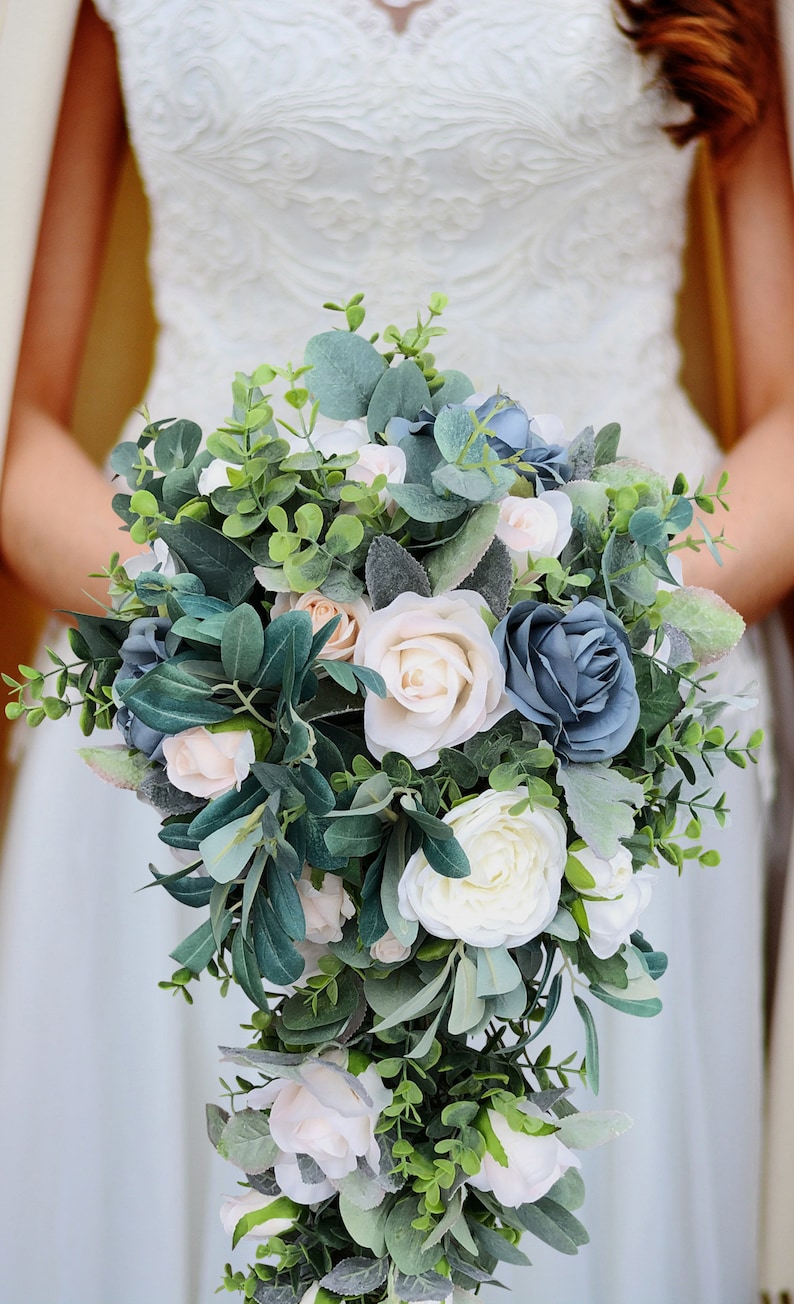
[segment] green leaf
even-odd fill
[[[574,1001],[585,1028],[586,1040],[586,1058],[587,1082],[594,1094],[597,1095],[599,1090],[599,1052],[597,1031],[594,1018],[587,1004],[580,995],[574,995]]]
[[[252,915],[254,951],[257,978],[260,974],[279,987],[299,981],[305,967],[305,960],[296,949],[270,903],[261,891],[254,896]],[[250,957],[248,963],[250,969]]]
[[[435,977],[424,985],[414,998],[410,999],[385,1019],[378,1027],[378,1032],[383,1032],[418,1017],[423,1014],[429,1009],[448,983],[455,952],[453,952],[447,962]]]
[[[477,981],[476,985],[477,995],[483,998],[512,993],[522,982],[521,972],[505,946],[477,949]]]
[[[440,841],[436,838],[426,835],[423,840],[422,849],[428,862],[435,871],[445,877],[456,879],[468,877],[471,872],[471,868],[468,857],[457,839],[453,837]]]
[[[232,682],[239,681],[253,684],[264,653],[265,636],[261,620],[253,607],[245,603],[237,607],[229,614],[224,622],[221,639],[221,656],[225,673]]]
[[[530,1261],[525,1253],[497,1231],[477,1222],[471,1221],[468,1225],[481,1251],[489,1258],[512,1264],[516,1266],[530,1266]]]
[[[434,1246],[427,1250],[423,1249],[424,1234],[413,1228],[412,1223],[418,1216],[419,1204],[417,1199],[410,1197],[398,1201],[391,1210],[386,1221],[385,1234],[387,1249],[398,1270],[408,1275],[417,1276],[433,1269],[440,1256],[438,1250]]]
[[[690,643],[693,655],[701,665],[708,664],[728,653],[739,642],[745,627],[742,617],[721,598],[710,590],[693,587],[677,588],[669,597],[664,609],[664,620],[683,633]]]
[[[400,364],[385,371],[379,380],[371,397],[367,414],[367,424],[370,437],[378,433],[384,433],[391,417],[400,416],[412,422],[416,420],[422,408],[429,408],[431,399],[428,385],[419,367],[412,360],[405,360]]]
[[[364,527],[358,516],[352,515],[338,515],[333,520],[327,532],[324,542],[325,548],[335,557],[347,554],[358,548],[364,537]]]
[[[444,383],[433,391],[431,403],[431,410],[437,414],[446,404],[458,404],[463,402],[474,394],[475,388],[468,376],[457,370],[449,369],[440,374]]]
[[[197,929],[179,944],[170,954],[179,966],[186,968],[196,974],[200,974],[213,957],[217,949],[211,921],[208,919]],[[230,913],[224,923],[227,935],[232,922]]]
[[[599,1146],[620,1136],[632,1126],[632,1121],[626,1114],[616,1111],[589,1111],[570,1114],[558,1120],[559,1128],[558,1136],[563,1143],[573,1149],[589,1149]]]
[[[491,545],[499,518],[499,506],[495,503],[487,503],[474,510],[454,536],[431,553],[427,563],[427,570],[434,594],[444,593],[459,586],[465,578],[473,572]]]
[[[254,587],[253,561],[245,551],[218,531],[200,521],[184,518],[178,524],[162,523],[158,526],[158,532],[172,551],[178,555],[190,572],[199,576],[209,594],[229,601],[234,606],[244,600]]]
[[[436,495],[432,489],[419,484],[389,484],[389,492],[394,501],[407,512],[413,520],[426,523],[434,523],[455,519],[470,509],[470,504],[465,499],[449,497],[442,498]]]
[[[257,686],[265,688],[279,688],[283,682],[285,666],[289,658],[293,658],[295,671],[304,667],[310,655],[313,635],[311,616],[305,611],[288,611],[272,620],[264,632],[264,652],[256,677]]]
[[[208,1137],[216,1150],[223,1130],[230,1117],[229,1113],[216,1104],[208,1103],[205,1108]]]
[[[166,472],[182,469],[192,462],[200,447],[202,436],[201,428],[190,420],[177,420],[160,430],[154,444],[154,458],[159,469]]]
[[[477,992],[477,968],[464,953],[458,961],[453,991],[452,1004],[448,1025],[449,1031],[453,1036],[462,1035],[477,1027],[482,1020],[485,1012],[485,1004]]]
[[[231,1115],[225,1126],[216,1147],[221,1156],[245,1172],[253,1175],[264,1173],[272,1167],[279,1154],[279,1147],[271,1137],[268,1117],[261,1111],[246,1109]]]
[[[289,1217],[296,1218],[300,1210],[287,1196],[282,1196],[270,1202],[262,1209],[250,1211],[240,1218],[235,1226],[232,1239],[232,1248],[235,1248],[242,1238],[250,1232],[253,1228],[273,1219]]]
[[[325,842],[328,849],[332,854],[346,855],[349,859],[365,855],[379,850],[385,831],[383,825],[376,815],[367,815],[352,813],[342,815],[331,824],[325,834]]]
[[[272,862],[268,869],[268,892],[274,913],[287,935],[294,941],[304,941],[306,936],[305,918],[301,900],[292,875],[280,871]]]
[[[595,437],[594,458],[594,465],[597,467],[614,462],[617,455],[621,431],[620,425],[616,423],[610,423],[601,429]]]
[[[578,1169],[570,1167],[557,1181],[550,1189],[547,1194],[549,1198],[573,1213],[583,1205],[585,1197],[585,1189],[584,1182]]]
[[[639,728],[643,729],[650,741],[654,741],[663,727],[677,716],[683,705],[679,684],[679,676],[668,672],[652,658],[641,654],[635,654],[634,663],[637,691],[641,706]]]
[[[406,826],[402,822],[393,829],[387,847],[381,889],[381,906],[389,928],[403,945],[412,946],[417,937],[419,924],[416,920],[406,920],[400,912],[398,897],[398,886],[406,865]]]
[[[474,445],[473,435],[476,419],[473,410],[453,405],[439,412],[433,430],[434,439],[446,462],[453,464],[457,463],[469,445]],[[480,436],[476,442],[480,447],[476,450],[471,450],[473,455],[471,460],[477,460],[477,456],[485,442],[484,436]]]
[[[343,421],[365,416],[374,391],[386,368],[386,362],[369,342],[355,333],[330,331],[312,337],[306,346],[305,361],[312,369],[306,377],[313,396],[319,401],[320,411],[327,417]]]
[[[93,772],[106,782],[117,788],[138,791],[145,778],[154,768],[143,753],[129,750],[124,744],[105,747],[87,747],[77,749],[79,755]]]
[[[352,1299],[375,1292],[386,1283],[388,1272],[388,1260],[358,1257],[343,1260],[320,1280],[320,1285],[343,1297]]]
[[[600,762],[557,767],[557,778],[565,793],[569,814],[578,834],[599,858],[609,859],[618,853],[621,839],[631,836],[635,832],[634,811],[644,805],[644,791],[642,785],[626,778],[617,771]]]
[[[262,983],[255,955],[252,948],[245,940],[242,930],[238,927],[235,931],[232,941],[232,966],[234,975],[245,994],[254,1005],[265,1012],[269,1012],[269,1004]]]
[[[386,1253],[385,1226],[390,1206],[385,1202],[372,1209],[362,1209],[345,1196],[340,1194],[338,1203],[339,1213],[346,1229],[354,1245],[371,1250],[378,1258]]]
[[[431,590],[427,573],[422,565],[394,539],[387,535],[376,535],[368,550],[365,567],[366,586],[375,610],[379,610],[387,606],[397,597],[405,592],[411,592],[423,597],[431,597]]]
[[[218,883],[229,883],[238,878],[262,839],[261,812],[256,811],[251,814],[239,818],[210,834],[200,842],[199,849],[208,873]]]

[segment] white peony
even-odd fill
[[[167,765],[167,778],[176,788],[201,798],[213,798],[235,787],[239,790],[255,759],[254,741],[250,730],[230,730],[214,733],[200,726],[163,739],[163,751]]]
[[[306,941],[316,945],[324,945],[342,940],[343,922],[355,916],[355,905],[348,894],[340,877],[331,873],[323,873],[320,889],[313,887],[311,868],[305,864],[301,877],[296,884],[306,923]]]
[[[371,957],[380,963],[388,965],[398,963],[407,958],[411,953],[411,947],[405,945],[400,942],[389,928],[386,933],[369,948]]]
[[[352,419],[343,423],[320,416],[311,435],[311,442],[316,451],[326,460],[336,456],[341,456],[356,452],[369,443],[366,419]]]
[[[282,1152],[281,1160],[287,1167],[290,1156],[309,1155],[330,1181],[338,1181],[357,1169],[359,1160],[363,1158],[376,1173],[380,1168],[380,1150],[374,1131],[382,1111],[392,1102],[393,1094],[382,1082],[375,1068],[371,1065],[355,1078],[341,1069],[334,1053],[303,1064],[298,1082],[278,1078],[248,1094],[247,1105],[254,1109],[269,1109],[270,1134]],[[282,1185],[278,1162],[275,1168],[276,1180]]]
[[[222,488],[229,488],[230,484],[227,472],[231,470],[239,471],[243,468],[239,465],[216,457],[200,472],[197,483],[198,493],[208,498],[216,490]]]
[[[522,575],[528,569],[531,558],[559,556],[572,535],[572,500],[559,490],[551,490],[528,499],[509,495],[500,501],[500,518],[496,527],[496,535],[506,544]]]
[[[579,1159],[553,1134],[537,1136],[515,1131],[498,1111],[488,1110],[488,1120],[507,1157],[508,1166],[504,1167],[488,1151],[484,1157],[479,1173],[467,1178],[468,1183],[476,1189],[492,1193],[501,1206],[513,1208],[541,1199],[570,1167],[580,1168]],[[529,1116],[544,1117],[539,1110],[525,1102],[518,1106]]]
[[[243,1195],[226,1197],[220,1211],[220,1217],[226,1234],[232,1237],[238,1223],[246,1214],[267,1209],[282,1197],[265,1196],[254,1189]],[[274,1236],[279,1236],[293,1228],[298,1209],[296,1208],[292,1216],[279,1215],[257,1224],[245,1236],[261,1240],[266,1240]]]
[[[391,750],[402,752],[419,770],[435,764],[441,747],[454,747],[486,729],[512,708],[504,692],[504,671],[488,627],[480,614],[485,604],[478,593],[458,589],[452,593],[429,598],[403,592],[388,606],[371,614],[357,641],[353,661],[381,673],[387,688],[385,700],[369,692],[365,703],[364,728],[367,746],[377,760]]]
[[[565,822],[556,810],[528,809],[514,816],[509,810],[527,796],[526,787],[506,792],[488,791],[451,809],[444,817],[469,859],[471,875],[460,879],[447,878],[432,869],[421,848],[409,859],[398,886],[399,909],[404,918],[418,921],[434,937],[463,940],[477,947],[519,946],[539,935],[556,915],[567,854]]]
[[[326,597],[318,591],[311,591],[305,594],[283,593],[277,594],[271,613],[272,620],[290,610],[303,610],[309,613],[315,633],[336,616],[340,617],[339,624],[319,655],[320,659],[347,661],[351,659],[358,636],[369,616],[371,609],[368,601],[362,598],[349,602],[338,602]],[[255,576],[262,568],[255,566],[254,570]]]
[[[635,930],[640,915],[650,902],[655,876],[649,869],[633,873],[631,854],[622,846],[611,860],[600,859],[590,848],[575,851],[576,858],[594,880],[594,886],[584,894],[584,906],[590,931],[589,944],[594,954],[604,960],[615,954]],[[605,899],[591,900],[591,896]]]
[[[379,475],[385,475],[389,483],[400,484],[404,483],[407,468],[406,455],[400,446],[369,443],[358,451],[358,458],[356,463],[346,469],[345,479],[370,486]],[[378,495],[381,504],[394,509],[393,501],[387,488],[382,488]]]

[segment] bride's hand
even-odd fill
[[[4,567],[47,607],[89,610],[86,591],[106,600],[106,584],[87,576],[105,565],[115,550],[125,557],[139,550],[119,531],[119,522],[111,508],[113,488],[68,432],[78,377],[95,294],[124,139],[123,119],[113,39],[90,5],[82,5],[57,135],[34,269],[11,416],[0,507],[0,550]]]

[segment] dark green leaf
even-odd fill
[[[265,640],[264,631],[261,620],[254,608],[247,603],[243,603],[232,611],[227,617],[223,626],[221,642],[221,654],[224,670],[231,681],[253,682],[263,657]]]
[[[201,578],[209,594],[229,601],[233,606],[245,599],[254,587],[253,562],[246,552],[223,534],[202,522],[184,517],[178,524],[160,523],[159,533],[171,549],[181,558],[188,570]]]

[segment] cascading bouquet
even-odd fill
[[[742,633],[742,620],[714,594],[680,586],[667,561],[672,549],[701,546],[688,535],[694,507],[713,511],[712,497],[617,455],[619,428],[587,429],[564,448],[555,418],[532,417],[506,394],[478,395],[463,373],[437,370],[429,349],[444,296],[407,332],[388,327],[382,352],[361,335],[361,295],[340,306],[348,327],[313,337],[301,368],[266,366],[233,382],[234,416],[207,440],[190,420],[156,421],[114,451],[112,466],[130,487],[114,504],[136,543],[153,545],[148,558],[108,569],[113,606],[70,630],[73,666],[53,652],[49,676],[23,666],[7,713],[34,723],[79,709],[84,732],[117,725],[125,742],[83,752],[99,775],[152,803],[164,817],[160,837],[182,862],[175,872],[151,871],[164,890],[207,916],[172,954],[179,967],[164,987],[185,993],[202,971],[240,985],[254,1005],[251,1045],[224,1052],[245,1074],[226,1087],[230,1109],[208,1106],[210,1140],[241,1172],[244,1189],[221,1210],[231,1237],[259,1239],[253,1267],[226,1271],[224,1286],[262,1304],[466,1300],[505,1263],[529,1262],[517,1243],[526,1231],[570,1254],[588,1239],[575,1213],[584,1198],[576,1151],[617,1135],[628,1121],[611,1112],[578,1112],[570,1098],[572,1076],[598,1089],[598,1047],[592,1000],[641,1017],[657,1014],[665,959],[637,929],[659,866],[718,860],[700,845],[702,820],[725,823],[724,797],[711,791],[717,761],[752,761],[760,733],[742,746],[716,723],[723,702],[708,696],[701,667],[728,651]],[[583,1025],[584,1050],[556,1060],[543,1037],[569,977]],[[277,381],[293,417],[276,422],[269,393]]]

